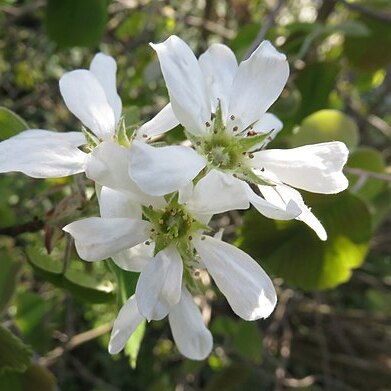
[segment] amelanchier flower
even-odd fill
[[[134,296],[125,308],[132,308],[128,321],[132,324],[127,331],[120,332],[129,336],[139,319],[158,320],[168,315],[174,337],[183,354],[190,356],[178,341],[187,321],[178,322],[181,313],[189,311],[195,316],[192,309],[185,309],[190,299],[182,297],[185,287],[194,288],[193,268],[206,267],[216,284],[225,296],[234,312],[245,320],[255,320],[269,316],[276,304],[276,294],[271,280],[260,266],[248,255],[239,249],[220,240],[203,234],[212,215],[233,209],[248,208],[248,201],[239,185],[237,195],[223,191],[228,181],[241,183],[234,177],[226,178],[217,170],[212,170],[194,186],[190,185],[166,198],[156,196],[155,205],[141,205],[134,202],[134,198],[123,192],[103,187],[99,198],[100,202],[101,217],[92,217],[74,222],[64,227],[64,231],[68,232],[74,237],[76,248],[81,258],[87,261],[98,261],[111,257],[121,267],[127,270],[141,272]],[[211,345],[201,339],[195,346],[210,346],[209,351],[193,352],[191,357],[201,359],[210,351]],[[113,337],[123,328],[125,316],[121,311]],[[209,334],[203,331],[201,335],[209,340]],[[148,254],[147,246],[151,248]]]
[[[342,142],[329,142],[283,150],[263,150],[267,144],[282,127],[282,123],[267,111],[281,93],[288,79],[289,68],[286,56],[280,53],[267,41],[262,42],[248,59],[238,64],[233,52],[226,45],[214,44],[197,60],[186,43],[176,36],[172,36],[162,43],[151,45],[157,53],[170,98],[172,108],[197,152],[203,159],[205,171],[216,169],[228,178],[237,177],[245,184],[243,188],[249,202],[266,217],[278,219],[289,219],[296,218],[303,221],[313,228],[321,239],[325,240],[327,236],[323,227],[305,204],[300,194],[294,188],[325,194],[337,193],[347,188],[348,182],[342,171],[348,155],[347,147]],[[183,175],[174,149],[164,152],[136,141],[133,145],[129,171],[131,177],[144,192],[155,195],[168,193],[184,185],[187,179]],[[200,162],[194,159],[194,164],[198,169]],[[257,189],[258,195],[248,184]],[[163,158],[165,170],[161,169]],[[193,163],[189,159],[187,167]],[[161,179],[157,182],[153,179],[157,177]]]
[[[113,58],[99,52],[93,59],[89,70],[81,69],[65,73],[59,83],[62,96],[68,108],[90,131],[86,129],[82,132],[65,132],[61,133],[42,129],[30,129],[0,143],[0,173],[19,171],[34,178],[43,178],[62,177],[79,173],[85,171],[89,154],[84,152],[89,152],[102,141],[114,141],[118,143],[127,143],[124,126],[121,122],[122,103],[116,89],[116,63]],[[169,104],[158,113],[156,117],[142,126],[137,132],[137,138],[143,140],[173,128],[178,122]],[[79,147],[86,145],[82,152]]]

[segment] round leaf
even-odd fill
[[[101,38],[104,32],[107,18],[107,0],[48,0],[46,14],[46,26],[49,37],[61,46],[69,47],[72,46],[81,46],[90,47],[97,43]]]
[[[359,134],[357,125],[348,115],[336,110],[320,110],[310,115],[303,120],[301,125],[297,132],[292,136],[291,140],[293,147],[311,144],[332,141],[341,141],[345,143],[350,150],[354,149],[359,143]]]
[[[27,124],[20,116],[8,109],[4,107],[0,107],[0,140],[8,139],[9,138],[29,128]]]
[[[384,173],[386,166],[385,160],[382,154],[376,150],[368,147],[361,147],[350,155],[347,165],[348,167],[362,169],[362,170],[377,173]],[[368,177],[364,184],[356,183],[361,180],[359,175],[348,174],[349,184],[351,189],[355,189],[355,193],[365,200],[371,200],[381,192],[386,187],[386,182],[383,180]]]
[[[348,280],[353,269],[358,267],[363,263],[371,236],[371,219],[366,205],[357,197],[346,192],[338,195],[328,196],[312,195],[306,198],[314,213],[320,219],[328,234],[328,240],[324,242],[320,241],[312,231],[300,221],[278,221],[267,219],[252,210],[246,214],[240,240],[241,247],[255,258],[260,260],[260,264],[272,275],[284,278],[287,283],[306,290],[320,290],[334,287]]]

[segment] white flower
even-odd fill
[[[68,108],[92,133],[85,132],[97,143],[103,140],[109,141],[114,140],[121,115],[122,104],[116,89],[116,63],[113,58],[99,52],[92,61],[89,70],[81,69],[65,73],[60,80],[60,91]],[[81,151],[79,147],[90,142],[82,132],[72,132],[60,133],[48,130],[30,129],[0,143],[0,173],[19,171],[34,178],[43,178],[62,177],[84,172],[86,168],[88,154]],[[143,125],[138,131],[139,139],[144,140],[156,134],[169,130],[178,124],[169,104],[150,121]]]
[[[289,68],[285,55],[281,54],[267,41],[262,42],[249,59],[238,64],[232,51],[226,45],[214,44],[197,60],[190,48],[178,37],[172,36],[164,42],[152,45],[158,55],[174,113],[184,127],[189,138],[202,159],[207,170],[217,169],[228,178],[234,176],[258,187],[260,195],[256,194],[247,183],[243,188],[250,203],[266,217],[285,220],[295,218],[303,221],[315,230],[321,239],[326,239],[326,234],[322,226],[303,201],[300,195],[292,187],[325,194],[336,193],[346,189],[348,182],[342,171],[348,155],[347,147],[342,142],[331,142],[284,150],[262,150],[282,127],[282,123],[273,115],[266,112],[280,94],[288,78]],[[199,172],[202,161],[194,158],[185,162],[172,147],[167,147],[163,171],[161,167],[163,156],[151,151],[152,147],[143,145],[136,141],[132,147],[129,174],[141,189],[149,194],[160,195],[174,191],[186,184],[189,178],[182,174],[180,167],[184,165],[187,171]],[[159,177],[159,185],[152,185],[154,177]],[[148,166],[143,168],[142,161],[149,160]]]
[[[170,309],[169,315],[169,321],[173,337],[179,351],[185,356],[194,360],[204,360],[210,353],[213,346],[213,341],[211,333],[204,324],[199,310],[187,289],[183,287],[180,301]],[[119,353],[125,346],[130,337],[144,318],[139,312],[135,294],[123,305],[114,323],[109,344],[109,353],[114,354]]]
[[[182,190],[162,207],[143,206],[143,214],[148,221],[141,220],[141,207],[127,207],[135,201],[125,193],[103,187],[100,197],[101,218],[94,217],[74,222],[63,228],[75,238],[76,248],[81,258],[88,261],[96,261],[111,257],[119,266],[131,271],[141,271],[136,290],[136,296],[139,312],[147,319],[161,319],[169,313],[171,308],[180,301],[181,287],[184,276],[192,275],[191,271],[196,266],[205,265],[219,288],[224,294],[235,313],[247,320],[253,320],[269,316],[276,304],[276,295],[272,282],[265,272],[250,256],[233,246],[211,237],[202,234],[212,215],[232,209],[248,208],[248,201],[243,187],[244,183],[236,178],[224,176],[220,171],[213,170],[200,180],[193,189],[191,185]],[[154,250],[154,256],[148,257],[140,247],[136,249],[137,256],[134,260],[131,248],[136,246],[146,246],[145,240]],[[226,192],[227,188],[236,188],[236,197]]]

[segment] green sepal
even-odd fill
[[[142,210],[144,215],[152,224],[157,225],[158,225],[162,215],[161,211],[154,210],[153,208],[144,206],[143,205]]]
[[[223,121],[222,114],[221,104],[220,99],[219,101],[215,115],[215,116],[213,124],[213,132],[216,134],[225,131],[225,126]]]
[[[88,146],[91,150],[98,146],[100,142],[98,138],[91,132],[86,128],[83,125],[82,127],[82,132],[86,138],[86,139]]]
[[[246,152],[250,151],[256,146],[261,143],[269,137],[269,133],[265,134],[259,134],[255,136],[238,137],[238,147],[241,152]]]
[[[270,186],[275,184],[257,176],[251,169],[251,168],[246,167],[242,167],[240,171],[238,170],[235,174],[238,178],[251,183],[258,185],[268,185]]]
[[[122,117],[120,121],[120,123],[116,130],[116,139],[118,143],[119,144],[125,147],[129,147],[130,145],[130,141],[127,134],[127,130],[125,125],[125,121],[123,117]]]

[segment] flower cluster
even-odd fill
[[[247,209],[252,205],[266,217],[280,220],[297,219],[311,227],[322,241],[328,237],[322,225],[306,205],[297,189],[328,194],[343,191],[349,185],[342,171],[349,152],[342,142],[330,142],[283,150],[265,150],[268,144],[282,128],[280,120],[267,111],[281,93],[289,76],[288,60],[267,41],[262,42],[249,59],[238,64],[233,52],[226,45],[214,44],[197,59],[186,43],[176,36],[171,36],[165,42],[151,45],[157,54],[171,101],[151,120],[129,133],[122,116],[122,104],[116,89],[116,64],[112,57],[100,53],[95,56],[88,70],[76,70],[65,74],[60,81],[60,90],[68,109],[83,123],[83,132],[61,133],[37,129],[28,130],[0,144],[0,172],[19,171],[36,178],[62,177],[83,172],[95,182],[101,217],[91,217],[70,223],[62,229],[74,238],[77,252],[84,261],[93,262],[111,258],[121,269],[140,273],[135,293],[121,309],[114,324],[109,347],[111,353],[119,353],[142,320],[160,320],[168,315],[173,337],[181,353],[189,358],[201,360],[208,356],[212,348],[212,337],[192,296],[203,291],[195,276],[197,269],[206,269],[236,314],[247,321],[268,317],[276,306],[277,296],[271,280],[259,264],[241,250],[223,241],[219,232],[213,236],[208,225],[213,215],[235,209]],[[188,140],[180,145],[162,145],[156,138],[178,125],[182,125]]]

